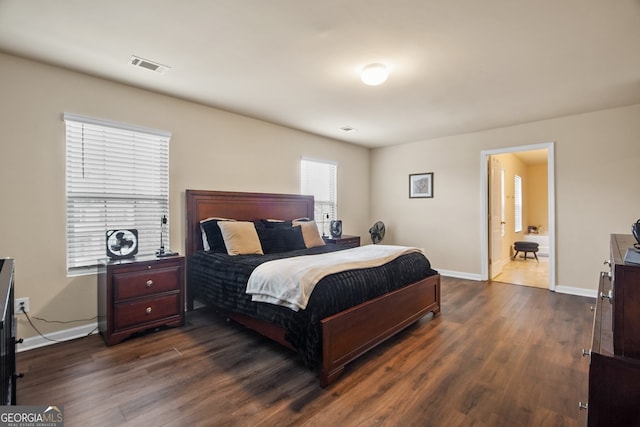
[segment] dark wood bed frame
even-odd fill
[[[440,310],[440,275],[434,275],[321,320],[323,353],[321,367],[319,374],[321,387],[325,387],[337,379],[343,371],[346,364],[407,327],[428,313],[438,314]],[[303,217],[314,218],[314,201],[312,196],[279,194],[186,190],[187,232],[186,251],[187,259],[195,252],[202,249],[202,239],[199,221],[209,217],[218,217],[249,221],[262,218],[273,218],[287,220]],[[227,313],[230,318],[292,349],[292,345],[285,340],[283,328],[245,316],[232,313]],[[187,268],[187,308],[193,310],[193,293],[189,287],[189,272]]]

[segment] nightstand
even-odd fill
[[[323,240],[324,240],[326,244],[334,244],[349,247],[355,247],[360,246],[360,237],[351,235],[343,235],[340,237],[323,236]]]
[[[133,259],[119,260],[100,260],[98,268],[98,324],[99,330],[108,346],[117,344],[136,332],[164,325],[173,326],[180,326],[184,324],[185,270],[185,260],[183,256],[160,258],[153,256],[141,256]]]

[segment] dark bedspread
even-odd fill
[[[197,252],[189,259],[189,281],[195,299],[224,311],[241,313],[279,326],[285,329],[285,337],[297,350],[308,367],[315,368],[321,359],[322,349],[320,320],[334,314],[437,273],[431,266],[427,258],[419,253],[406,254],[389,263],[379,267],[353,270],[332,274],[322,279],[315,287],[306,309],[296,312],[287,308],[271,304],[251,302],[251,296],[245,293],[245,286],[252,271],[260,264],[268,261],[295,256],[310,255],[343,249],[336,245],[327,245],[319,247],[289,252],[264,255],[241,255],[231,256],[221,253]]]

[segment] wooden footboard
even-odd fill
[[[324,387],[336,380],[344,370],[346,364],[358,357],[410,325],[429,312],[436,314],[440,313],[440,275],[435,275],[326,318],[322,320],[323,359],[320,374],[320,384]]]
[[[344,370],[346,364],[350,362],[431,312],[435,315],[440,312],[440,275],[434,275],[412,284],[321,320],[323,352],[319,376],[321,386],[325,387],[335,381]],[[229,313],[229,318],[289,348],[295,349],[285,338],[284,329],[250,317],[235,313]]]

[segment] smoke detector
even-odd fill
[[[160,74],[164,74],[170,67],[139,57],[132,55],[129,62],[131,65],[149,70]]]

